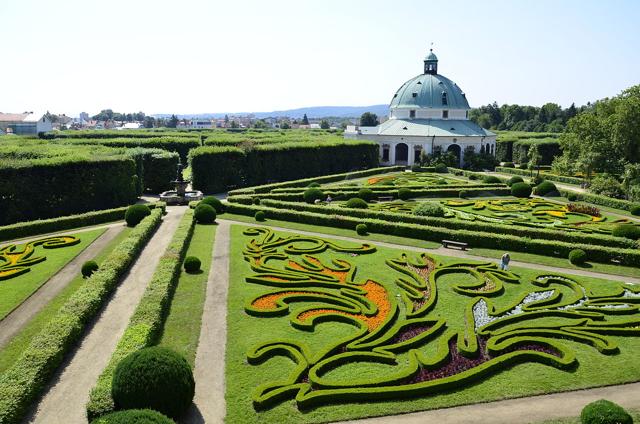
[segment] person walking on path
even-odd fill
[[[501,261],[499,266],[501,270],[507,271],[510,260],[510,256],[508,253],[504,253],[502,257],[501,256]]]

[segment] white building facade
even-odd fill
[[[9,113],[0,113],[0,130],[7,134],[24,135],[36,135],[45,132],[52,131],[53,127],[51,120],[43,113],[25,112],[17,114]]]
[[[380,146],[380,162],[384,165],[405,165],[410,166],[418,162],[422,151],[430,155],[439,148],[443,153],[452,152],[458,159],[460,167],[464,165],[464,152],[470,145],[477,154],[482,151],[495,155],[496,134],[482,128],[467,118],[470,108],[465,94],[456,83],[438,73],[438,60],[432,50],[424,61],[424,72],[403,84],[395,94],[390,104],[389,120],[375,127],[364,127],[348,126],[344,134],[345,138],[370,140],[378,142]]]

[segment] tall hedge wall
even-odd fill
[[[524,140],[518,141],[513,144],[513,162],[520,163],[526,163],[529,161],[528,152],[531,146],[535,144],[538,146],[541,157],[540,165],[551,165],[555,157],[561,155],[562,151],[559,141],[555,139],[545,139],[541,140]]]
[[[335,173],[378,166],[378,144],[366,141],[342,141],[340,142],[312,143],[290,143],[258,145],[251,149],[246,150],[235,147],[200,147],[191,151],[189,159],[192,171],[193,187],[208,193],[226,191],[228,189]]]
[[[133,148],[140,147],[161,149],[178,153],[185,164],[187,160],[189,150],[200,146],[200,139],[192,137],[156,137],[138,138],[129,137],[125,138],[73,138],[56,140],[55,142],[61,144],[84,145],[95,145],[119,148]]]
[[[135,202],[137,197],[136,163],[131,157],[115,156],[90,159],[82,158],[53,158],[49,160],[36,162],[26,161],[19,161],[0,168],[0,225],[73,214],[95,210],[112,208]]]

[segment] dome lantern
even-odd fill
[[[433,49],[431,47],[429,55],[425,58],[424,63],[424,74],[428,74],[435,75],[437,74],[438,59],[436,55],[433,53]]]

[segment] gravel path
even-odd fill
[[[20,332],[27,323],[46,305],[54,298],[70,283],[78,276],[83,263],[93,258],[124,229],[124,226],[120,225],[110,227],[87,247],[22,303],[3,319],[0,322],[0,349],[2,349],[16,334]]]
[[[233,221],[218,220],[218,222],[231,222],[243,225],[257,227],[269,227],[277,230],[322,237],[360,243],[364,242],[381,246],[418,252],[424,252],[435,253],[440,255],[468,259],[486,262],[496,262],[497,264],[498,259],[496,259],[473,255],[461,250],[451,249],[441,247],[437,249],[429,249],[376,241],[370,241],[363,239],[319,233],[274,226],[267,223],[258,224]],[[511,260],[510,267],[519,267],[551,272],[557,272],[596,278],[640,284],[640,278],[636,278],[627,276],[600,273],[574,269],[555,267]]]
[[[588,403],[604,398],[615,402],[627,408],[640,408],[640,383],[629,384],[522,398],[449,408],[400,415],[349,421],[342,424],[423,424],[427,423],[450,424],[473,424],[482,423],[499,424],[534,423],[554,419],[579,416],[582,408]]]
[[[217,230],[213,251],[213,260],[209,275],[203,312],[201,330],[196,357],[194,375],[196,383],[194,405],[184,423],[222,423],[226,414],[225,395],[225,366],[227,296],[229,279],[230,225],[228,221],[218,220],[219,226]]]
[[[92,387],[109,360],[152,276],[160,258],[164,253],[186,208],[182,207],[170,207],[160,226],[125,277],[105,307],[93,323],[87,330],[83,339],[76,349],[65,361],[56,374],[36,408],[25,421],[36,423],[55,423],[78,424],[87,422],[85,408]]]

